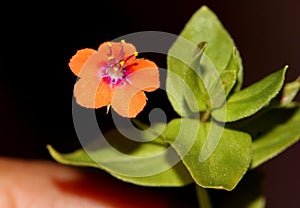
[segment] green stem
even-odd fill
[[[156,137],[156,139],[151,141],[153,143],[159,145],[165,146],[169,146],[169,143],[165,142],[164,138],[162,137],[164,136],[158,133],[153,129],[150,128],[150,127],[139,120],[135,118],[133,119],[130,120],[136,125],[136,126],[142,130],[146,130],[151,132],[152,135]]]
[[[200,208],[212,208],[212,207],[209,195],[207,190],[197,185],[195,185],[196,193],[198,201],[199,207]]]
[[[201,113],[200,119],[200,122],[205,123],[209,118],[211,114],[211,110],[209,110],[205,111],[202,115]]]

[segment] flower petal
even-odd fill
[[[112,91],[110,87],[106,83],[98,81],[100,80],[98,79],[88,79],[82,78],[77,81],[77,82],[74,87],[74,96],[76,100],[77,103],[82,106],[88,108],[98,108],[109,105],[111,101],[112,95]]]
[[[133,118],[135,117],[142,111],[146,104],[146,97],[144,92],[138,90],[138,89],[131,86],[127,84],[122,87],[117,88],[113,94],[111,104],[113,109],[120,115],[124,117]]]
[[[98,51],[101,55],[102,56],[107,58],[111,56],[112,56],[116,59],[122,59],[125,57],[127,57],[134,54],[136,51],[136,50],[135,46],[129,43],[124,43],[122,47],[122,42],[104,42],[99,46]],[[123,47],[123,49],[121,48]]]
[[[75,55],[70,59],[69,66],[72,72],[77,76],[79,76],[79,73],[86,62],[91,55],[97,52],[96,50],[88,48],[84,49],[82,49],[77,51]]]
[[[93,54],[92,54],[86,62],[79,73],[79,77],[90,79],[100,79],[101,77],[101,67],[105,66],[107,62],[107,58],[105,57],[101,54],[97,52]]]
[[[141,90],[150,92],[155,90],[160,87],[159,75],[159,71],[157,65],[153,62],[149,60],[145,59],[138,59],[131,65],[127,67],[127,70],[129,70],[127,78],[130,82],[130,84],[141,91]]]

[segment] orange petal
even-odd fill
[[[149,60],[145,59],[137,59],[139,60],[135,60],[134,64],[131,65],[127,67],[127,70],[129,70],[129,76],[127,77],[130,82],[130,84],[141,91],[141,90],[150,92],[155,90],[160,87],[159,75],[159,71],[157,65],[153,62]]]
[[[107,58],[112,55],[115,59],[119,58],[121,59],[128,56],[133,55],[136,51],[136,50],[135,46],[129,43],[125,43],[123,47],[123,54],[120,54],[120,53],[122,49],[122,43],[120,42],[104,42],[99,46],[98,51],[101,55]],[[120,56],[121,55],[123,56]]]
[[[142,111],[146,104],[146,97],[144,92],[142,92],[135,88],[127,84],[116,89],[114,93],[113,92],[112,100],[111,104],[113,109],[120,115],[124,117],[133,118],[135,117]]]
[[[87,49],[78,50],[74,56],[70,59],[69,66],[71,70],[75,75],[79,76],[79,72],[80,72],[83,66],[91,55],[94,53],[98,52],[97,51],[93,49],[85,48]]]
[[[82,106],[88,108],[98,108],[109,105],[111,101],[112,93],[112,91],[110,87],[106,83],[98,81],[100,80],[98,79],[88,79],[82,78],[78,80],[74,87],[74,96],[75,98],[77,103]]]
[[[101,77],[101,67],[105,66],[107,63],[107,57],[105,57],[101,54],[97,52],[93,54],[92,54],[86,62],[79,73],[79,77],[91,79],[93,79],[96,77],[97,79]]]

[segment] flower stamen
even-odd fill
[[[124,47],[126,42],[124,41],[126,40],[121,40],[121,49],[119,55],[119,57],[123,57],[124,53]]]
[[[112,55],[110,56],[108,56],[108,60],[113,60],[114,58],[114,56]]]
[[[108,60],[113,60],[114,58],[114,56],[112,50],[112,44],[110,42],[106,42],[106,43],[108,46],[110,51],[108,56]]]

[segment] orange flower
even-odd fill
[[[69,63],[69,66],[73,73],[80,78],[74,86],[74,96],[78,104],[87,108],[100,108],[105,106],[109,109],[110,105],[119,115],[131,118],[136,117],[139,112],[141,112],[146,104],[146,97],[144,91],[150,92],[155,90],[160,86],[159,77],[159,73],[157,65],[152,61],[145,59],[136,59],[137,54],[136,49],[132,44],[123,42],[106,42],[101,44],[97,50],[87,48],[78,51],[71,59]]]

